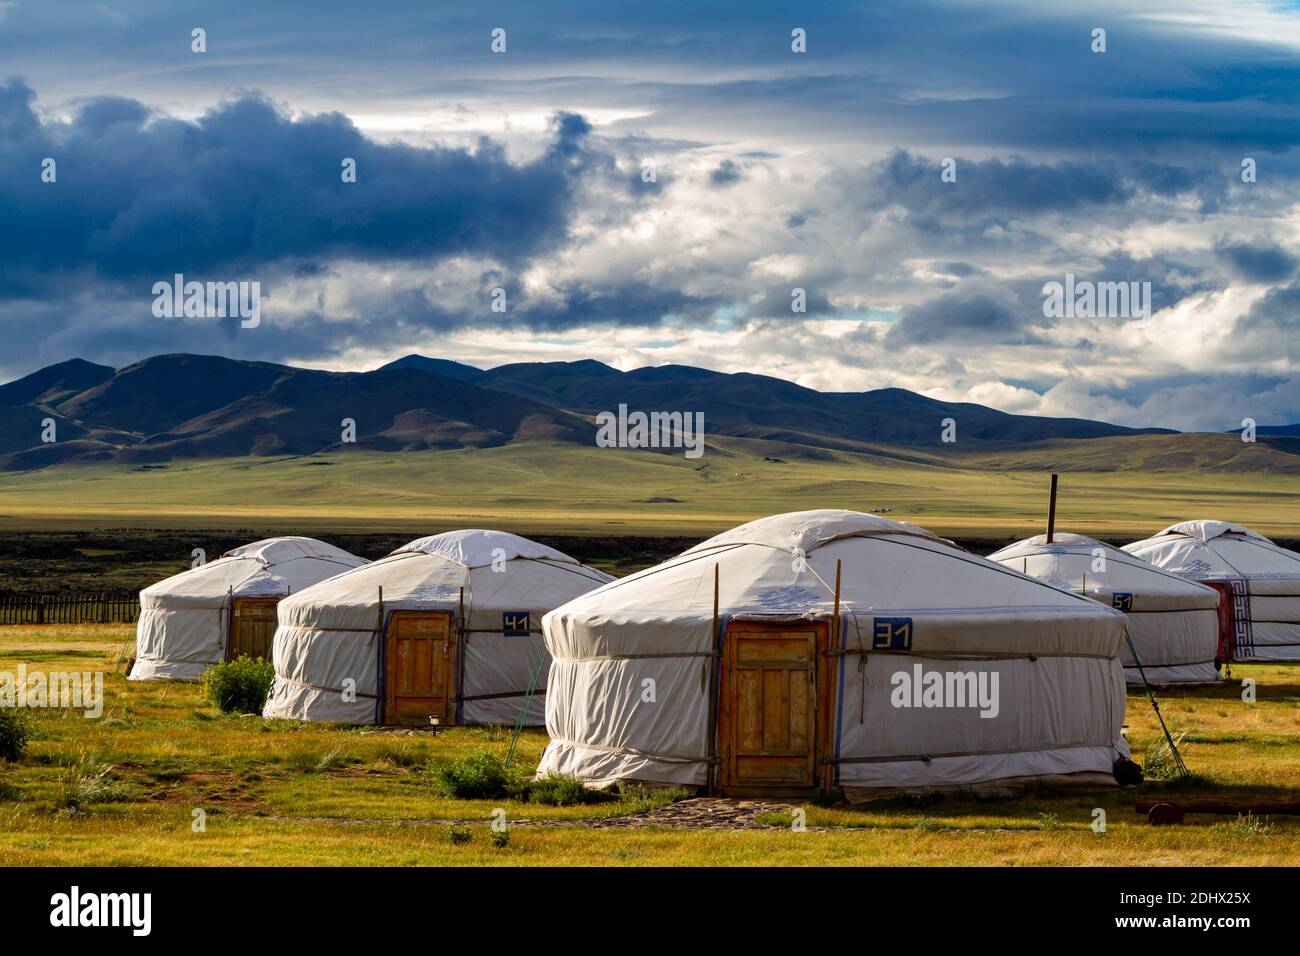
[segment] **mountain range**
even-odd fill
[[[174,354],[151,357],[119,370],[73,358],[0,386],[0,470],[28,470],[66,463],[114,461],[139,465],[193,458],[303,455],[361,449],[384,451],[489,447],[533,440],[594,444],[596,413],[626,405],[630,410],[703,412],[707,438],[726,437],[783,457],[825,457],[848,452],[937,461],[956,456],[982,456],[990,467],[1014,468],[1023,460],[1045,468],[1080,455],[1100,469],[1123,467],[1127,456],[1157,448],[1166,460],[1213,468],[1300,471],[1300,425],[1259,427],[1258,449],[1248,449],[1231,433],[1187,435],[1167,429],[1125,427],[1092,420],[1013,415],[975,404],[944,402],[896,387],[860,392],[821,392],[774,377],[670,365],[622,371],[596,361],[514,363],[487,370],[445,359],[411,355],[367,372],[331,372],[213,356]],[[945,418],[956,421],[957,444],[946,444],[940,439]],[[355,442],[341,441],[346,418],[355,422]],[[57,441],[41,441],[52,419]]]

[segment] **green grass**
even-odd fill
[[[1045,469],[1061,465],[1044,452],[958,453],[950,460],[920,454],[913,463],[871,454],[836,453],[832,460],[763,461],[771,443],[719,438],[716,450],[693,462],[679,455],[530,443],[488,449],[390,454],[359,452],[325,456],[175,462],[166,470],[139,472],[122,465],[65,466],[45,471],[0,475],[0,526],[25,529],[38,527],[247,526],[313,531],[441,530],[454,527],[504,525],[520,532],[710,534],[758,515],[805,508],[892,509],[892,516],[917,522],[938,532],[1020,534],[1040,530],[1046,499]],[[1122,452],[1130,466],[1135,452],[1108,447],[1112,458],[1072,455],[1083,470],[1067,471],[1062,480],[1058,527],[1109,536],[1144,535],[1175,521],[1204,516],[1226,517],[1282,538],[1300,536],[1300,475],[1262,471],[1220,472],[1202,470],[1194,457],[1169,470],[1105,470]],[[329,467],[308,467],[321,459],[332,462]]]
[[[1040,864],[1183,865],[1295,864],[1300,858],[1300,821],[1293,817],[1240,818],[1193,814],[1183,826],[1152,828],[1135,811],[1132,791],[1042,791],[1007,800],[951,795],[906,796],[859,806],[806,804],[807,831],[793,831],[789,812],[770,814],[768,830],[736,832],[592,828],[590,821],[653,810],[677,795],[649,791],[616,796],[606,802],[560,805],[526,799],[522,791],[482,800],[447,797],[438,785],[438,766],[480,752],[505,757],[509,728],[447,728],[434,735],[223,714],[203,698],[200,686],[173,682],[129,683],[109,660],[130,632],[122,626],[0,628],[6,668],[61,648],[53,666],[105,671],[105,718],[97,721],[58,712],[33,712],[33,737],[23,761],[0,769],[0,857],[12,865],[308,865],[771,865]],[[1245,706],[1235,685],[1162,693],[1162,708],[1197,779],[1153,785],[1181,794],[1281,796],[1300,789],[1300,678],[1283,666],[1250,665],[1234,668],[1234,676],[1257,679],[1259,703]],[[1128,734],[1139,762],[1162,737],[1146,700],[1129,697]],[[517,771],[534,769],[546,742],[544,732],[529,729],[519,742]],[[509,829],[505,845],[494,845],[491,824],[503,810]],[[1106,813],[1106,833],[1091,829],[1097,807]],[[207,814],[203,832],[191,828],[196,808]],[[469,839],[453,843],[452,827]]]

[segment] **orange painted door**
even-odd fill
[[[760,789],[805,789],[817,785],[818,728],[818,651],[822,629],[816,626],[771,626],[740,622],[729,626],[725,640],[719,728],[722,762],[721,782],[724,792]]]
[[[454,690],[457,650],[451,612],[399,611],[393,613],[387,626],[385,723],[427,725],[430,717],[436,717],[443,723],[451,723],[455,712]]]
[[[271,658],[273,640],[277,624],[277,606],[280,598],[236,598],[234,602],[230,637],[227,650],[227,659],[233,660],[243,655],[253,658]]]

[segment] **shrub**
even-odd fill
[[[204,679],[204,691],[207,698],[224,712],[260,714],[264,706],[274,678],[274,669],[271,662],[263,659],[254,659],[241,655],[237,660],[218,664],[206,673]]]
[[[500,758],[485,750],[478,750],[466,756],[438,764],[434,770],[440,788],[446,795],[457,798],[467,799],[503,796],[507,794],[509,783],[508,774]]]
[[[472,838],[472,831],[468,826],[458,825],[452,825],[447,832],[451,843],[459,845],[469,843]]]
[[[680,788],[647,787],[642,784],[622,784],[619,789],[619,796],[628,807],[628,814],[648,813],[692,796],[692,791]]]
[[[22,757],[31,735],[30,723],[25,713],[13,707],[0,707],[0,759],[16,762]]]
[[[559,806],[568,806],[601,802],[613,799],[613,795],[605,792],[588,789],[578,777],[560,774],[548,774],[529,781],[525,786],[525,795],[528,801],[544,805]]]
[[[95,757],[82,754],[66,766],[60,776],[55,796],[55,809],[73,813],[85,812],[92,803],[112,802],[132,799],[128,789],[115,781],[111,765]]]
[[[1273,830],[1273,826],[1268,817],[1261,818],[1248,811],[1244,814],[1238,814],[1237,819],[1231,822],[1213,824],[1210,829],[1214,832],[1226,834],[1237,837],[1262,837],[1270,835]]]
[[[503,848],[509,845],[509,832],[503,829],[501,830],[495,830],[491,831],[490,841],[493,848]]]
[[[1146,749],[1142,771],[1146,777],[1156,780],[1177,780],[1181,775],[1169,742],[1163,736]],[[1173,744],[1175,748],[1184,742],[1185,731],[1173,735]]]
[[[428,762],[429,757],[427,749],[422,743],[414,747],[404,746],[395,747],[391,746],[381,747],[376,756],[377,761],[385,762],[402,769],[409,769],[421,766]]]
[[[285,756],[282,761],[286,769],[292,772],[305,774],[326,773],[359,762],[359,758],[355,758],[343,753],[336,748],[322,754],[312,751],[294,751]]]

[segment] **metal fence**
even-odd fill
[[[0,624],[78,624],[101,623],[134,623],[139,615],[140,607],[137,593],[124,591],[90,591],[49,593],[0,591]]]

